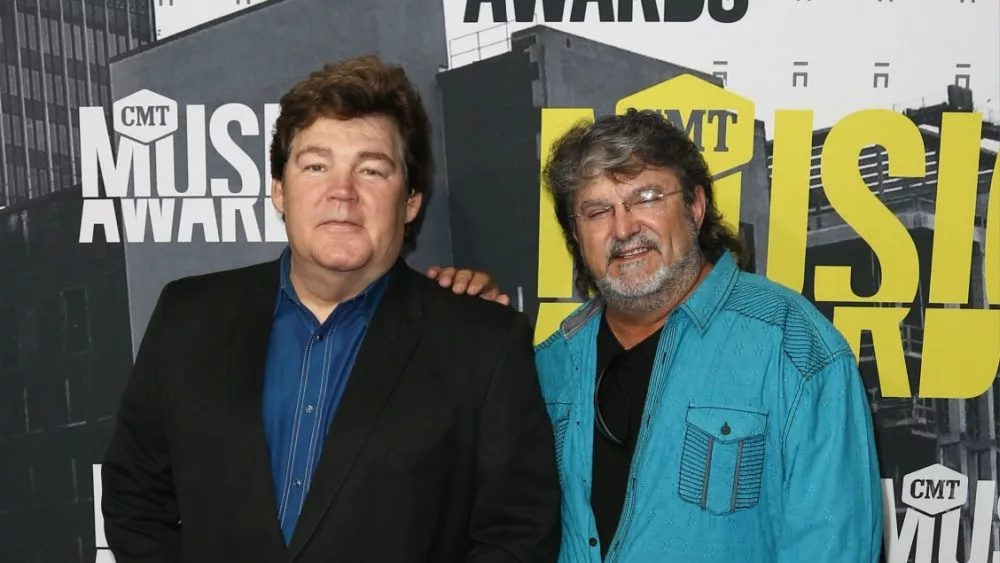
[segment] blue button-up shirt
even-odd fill
[[[388,274],[379,279],[354,298],[338,305],[323,324],[300,302],[290,281],[290,252],[287,248],[280,258],[280,281],[268,346],[264,383],[263,418],[278,506],[278,517],[286,543],[290,541],[332,419],[342,396],[361,343],[386,285]]]

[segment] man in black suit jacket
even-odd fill
[[[476,297],[456,295],[407,267],[398,256],[431,178],[429,126],[419,98],[401,69],[366,57],[323,67],[283,96],[271,152],[273,203],[285,219],[290,247],[274,262],[170,282],[163,290],[148,325],[119,411],[116,428],[103,465],[103,511],[107,541],[118,563],[143,562],[483,562],[556,562],[560,541],[560,497],[552,432],[537,381],[529,322],[521,313]]]

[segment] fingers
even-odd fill
[[[455,272],[455,269],[451,267],[444,268],[438,268],[438,274],[436,278],[440,286],[444,288],[448,288],[452,286],[454,276]]]
[[[452,291],[457,294],[467,293],[475,296],[478,292],[479,287],[475,292],[471,291],[470,283],[473,277],[473,272],[466,269],[457,271],[454,275],[454,281],[452,287]]]
[[[457,270],[453,267],[430,266],[426,273],[428,278],[437,280],[440,286],[444,288],[450,288],[456,294],[477,295],[484,299],[507,305],[510,305],[510,296],[501,293],[489,274],[466,269]]]
[[[470,272],[470,279],[467,293],[471,295],[476,295],[482,292],[487,292],[496,289],[496,285],[492,281],[490,276],[484,272]]]
[[[480,297],[486,300],[494,301],[501,304],[506,305],[510,305],[510,298],[508,295],[500,293],[499,289],[494,286],[489,289],[481,293]]]

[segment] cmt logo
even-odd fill
[[[667,22],[684,23],[697,21],[707,9],[709,17],[719,23],[734,23],[743,19],[748,10],[748,0],[664,0],[661,12],[656,0],[641,0],[641,20],[647,22]],[[639,19],[634,13],[634,1],[627,0],[542,0],[544,19],[546,23],[565,22],[582,22],[588,19],[588,6],[594,3],[599,22],[631,22]],[[507,0],[465,0],[464,23],[475,23],[479,21],[483,6],[488,5],[492,12],[492,22],[508,22]],[[515,22],[532,22],[535,13],[536,0],[512,0]]]
[[[717,205],[730,225],[737,229],[740,212],[740,195],[744,170],[753,157],[754,141],[755,106],[752,101],[692,75],[681,75],[625,97],[616,103],[616,113],[624,115],[630,108],[655,110],[679,128],[684,130],[698,146],[714,174],[713,178]],[[551,195],[540,185],[538,296],[540,300],[534,341],[540,342],[557,329],[562,320],[580,304],[574,300],[573,277],[573,264],[555,215]],[[541,124],[541,164],[543,168],[548,162],[552,143],[577,122],[595,120],[592,108],[543,108]]]
[[[114,123],[116,132],[137,142],[147,144],[174,133],[178,127],[178,107],[175,101],[149,90],[142,90],[118,101],[113,105]]]
[[[902,483],[901,500],[907,506],[901,527],[897,521],[897,511],[895,507],[895,487],[892,479],[883,479],[884,543],[887,563],[906,563],[911,560],[917,563],[956,563],[959,537],[960,509],[965,506],[969,497],[969,481],[967,476],[938,463],[904,476]],[[981,479],[977,486],[971,524],[972,532],[964,560],[970,563],[1000,563],[1000,551],[994,551],[990,559],[990,537],[994,514],[1000,515],[1000,503],[996,499],[996,482]],[[935,529],[940,519],[940,539],[936,555],[934,549]]]
[[[940,464],[936,464],[906,476],[903,481],[902,500],[905,504],[931,516],[936,516],[964,505],[968,497],[968,477]]]
[[[209,113],[204,105],[189,105],[184,108],[183,125],[186,143],[186,164],[179,171],[175,157],[175,135],[182,127],[181,109],[176,101],[144,88],[113,103],[111,114],[114,132],[118,135],[118,150],[113,152],[104,109],[100,107],[80,107],[83,209],[79,237],[81,243],[92,243],[96,229],[101,228],[107,242],[144,242],[150,235],[154,242],[192,242],[197,229],[205,242],[285,242],[286,236],[280,217],[266,197],[270,195],[270,175],[268,153],[272,128],[278,112],[278,104],[264,104],[262,116],[246,105],[233,103],[225,104]],[[214,151],[212,160],[225,162],[231,168],[218,177],[208,178],[207,169],[209,144]],[[263,170],[244,149],[248,138],[257,137]],[[99,191],[103,183],[104,198]]]

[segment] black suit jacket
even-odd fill
[[[118,562],[202,562],[225,563],[318,562],[436,563],[459,562],[556,562],[560,541],[560,497],[552,431],[537,380],[529,322],[522,313],[475,297],[457,296],[398,261],[368,331],[327,438],[293,538],[286,548],[280,529],[261,411],[264,364],[279,278],[278,261],[174,281],[163,290],[148,325],[117,415],[117,424],[103,464],[103,511],[107,541]]]

